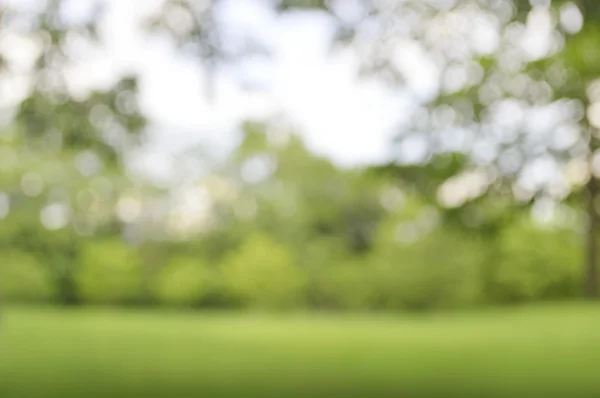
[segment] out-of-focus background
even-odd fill
[[[600,396],[600,321],[598,261],[600,214],[600,1],[585,0],[0,0],[0,397],[193,397],[204,396],[463,397]]]

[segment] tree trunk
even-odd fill
[[[587,236],[587,246],[586,261],[584,279],[584,293],[587,298],[596,298],[598,295],[598,285],[597,262],[598,253],[597,250],[597,230],[599,222],[599,217],[596,208],[596,200],[598,196],[598,182],[593,176],[587,186],[587,211],[588,215]]]

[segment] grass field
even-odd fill
[[[425,316],[382,315],[372,316],[189,314],[157,313],[148,311],[76,310],[9,308],[3,310],[0,322],[0,398],[141,397],[437,397],[600,397],[600,306],[569,305]]]

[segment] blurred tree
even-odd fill
[[[295,262],[314,283],[309,283],[308,301],[317,306],[322,300],[317,284],[326,268],[349,258],[364,256],[372,249],[374,232],[385,211],[380,202],[381,191],[387,186],[387,177],[366,173],[362,170],[340,170],[328,160],[312,154],[294,133],[287,131],[278,131],[265,123],[249,122],[243,128],[243,135],[240,146],[226,163],[215,167],[213,175],[206,177],[201,185],[207,189],[211,198],[211,229],[198,234],[205,255],[212,261],[218,261],[245,241],[247,237],[259,231],[270,236],[277,236],[278,242],[290,250]]]
[[[0,142],[5,174],[0,182],[0,192],[6,195],[11,214],[5,222],[16,222],[16,214],[40,215],[38,224],[20,223],[21,229],[10,236],[29,251],[39,254],[39,262],[51,268],[58,281],[60,300],[65,303],[77,302],[77,296],[73,276],[79,250],[77,237],[102,230],[118,230],[120,222],[115,216],[114,207],[119,198],[121,189],[128,184],[123,172],[125,158],[129,150],[140,143],[147,121],[137,105],[138,84],[135,76],[117,77],[102,89],[81,87],[73,78],[77,67],[91,53],[103,48],[103,36],[99,25],[102,17],[101,1],[90,2],[87,14],[74,19],[68,11],[73,2],[58,0],[44,2],[11,2],[0,10],[0,41],[5,49],[19,47],[22,51],[5,50],[0,53],[1,63],[0,82],[6,87],[16,87],[3,103],[3,115],[7,124]],[[59,246],[49,234],[35,232],[41,228],[48,230],[68,229]],[[28,236],[20,241],[17,236]]]
[[[596,55],[599,7],[594,1],[555,1],[550,9],[545,1],[538,4],[525,0],[484,2],[469,0],[446,1],[428,0],[406,0],[401,2],[284,0],[272,2],[281,13],[314,8],[329,13],[338,25],[338,41],[351,45],[363,62],[362,71],[380,78],[391,86],[403,87],[413,91],[415,102],[423,104],[414,115],[412,125],[403,128],[397,142],[399,163],[387,168],[445,210],[445,217],[459,226],[496,233],[508,216],[547,196],[559,202],[587,187],[589,228],[586,291],[589,296],[597,295],[596,242],[598,218],[595,205],[598,194],[595,179],[578,176],[579,165],[591,163],[597,147],[593,124],[581,112],[593,105],[586,90],[596,77],[597,65]],[[200,62],[212,62],[216,58],[223,61],[236,60],[244,51],[231,52],[222,39],[226,34],[211,18],[219,7],[219,1],[198,10],[194,2],[174,0],[166,2],[154,25],[168,29],[183,49],[195,49]],[[418,64],[431,71],[427,90],[417,90],[411,79]],[[407,164],[406,153],[425,147],[424,151],[412,166]],[[193,20],[186,30],[176,21]],[[539,177],[542,168],[553,177]],[[482,201],[483,196],[501,198]],[[535,37],[544,37],[544,41],[536,41]],[[242,46],[244,50],[257,48]]]
[[[482,298],[486,281],[482,274],[489,259],[484,246],[489,242],[486,236],[474,236],[463,230],[450,229],[441,224],[440,211],[428,201],[421,199],[419,192],[404,191],[403,203],[399,206],[390,207],[388,214],[376,231],[376,244],[368,259],[370,270],[373,274],[371,280],[376,288],[375,301],[378,307],[416,309],[420,310],[469,305],[479,302]]]
[[[311,9],[329,13],[338,28],[336,41],[352,48],[363,63],[360,71],[380,79],[393,89],[405,89],[413,96],[416,110],[410,124],[402,127],[394,146],[397,156],[390,165],[347,171],[310,152],[297,136],[263,123],[246,123],[240,146],[231,157],[213,167],[213,173],[189,188],[191,200],[204,206],[153,214],[149,223],[136,222],[150,198],[144,188],[130,180],[124,170],[129,151],[142,141],[146,121],[137,104],[137,78],[121,75],[101,89],[80,87],[72,81],[72,71],[87,51],[102,48],[99,9],[75,21],[65,11],[72,1],[50,0],[32,8],[13,2],[0,15],[0,40],[31,49],[28,62],[2,49],[0,84],[21,82],[26,89],[12,95],[0,141],[0,248],[10,254],[9,261],[0,262],[0,295],[19,299],[125,303],[155,300],[176,305],[245,305],[262,307],[323,306],[352,309],[401,307],[423,309],[477,302],[482,290],[495,302],[571,296],[579,269],[574,266],[577,237],[570,222],[544,230],[523,215],[537,212],[547,202],[568,212],[584,209],[581,198],[587,193],[588,243],[586,294],[597,295],[598,183],[593,176],[600,175],[597,131],[600,126],[600,103],[597,48],[600,44],[599,7],[592,0],[547,2],[454,0],[406,0],[399,2],[356,0],[300,0],[264,1],[283,13]],[[180,49],[206,66],[209,82],[219,66],[238,61],[246,54],[269,54],[255,37],[234,37],[219,21],[220,1],[167,0],[148,26],[154,31],[168,32]],[[413,73],[426,73],[426,85],[419,85]],[[148,235],[158,242],[143,242]]]
[[[422,0],[391,2],[355,1],[350,5],[341,1],[311,2],[290,0],[282,2],[284,11],[305,6],[326,10],[351,33],[345,36],[358,52],[368,74],[375,74],[392,85],[404,83],[411,90],[415,62],[433,71],[428,91],[414,93],[424,106],[413,118],[414,124],[404,129],[398,140],[400,163],[407,152],[424,145],[426,150],[417,162],[427,184],[425,192],[436,191],[441,207],[450,209],[450,216],[472,213],[473,205],[482,196],[514,196],[516,203],[531,204],[549,197],[556,201],[563,201],[571,196],[587,196],[587,252],[584,293],[591,298],[598,295],[598,203],[600,195],[597,179],[599,109],[598,82],[600,33],[600,3],[592,0],[559,0],[544,2],[524,0],[486,2],[466,0],[448,1]],[[430,170],[441,154],[458,151],[467,154],[466,161],[458,165],[451,162],[442,168],[450,174],[440,178]],[[345,24],[343,17],[349,6],[362,11],[361,17]],[[416,178],[401,166],[396,170],[400,177]],[[477,178],[482,186],[469,189]],[[460,217],[468,227],[470,217]]]

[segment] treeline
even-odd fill
[[[578,237],[568,230],[541,230],[525,220],[503,230],[500,240],[493,242],[441,229],[430,232],[413,243],[397,243],[395,235],[383,227],[379,232],[391,237],[378,240],[371,249],[360,255],[345,252],[333,243],[316,240],[296,242],[295,246],[257,229],[227,250],[211,255],[202,247],[212,242],[171,244],[155,242],[133,247],[116,238],[78,239],[63,246],[59,243],[48,250],[29,242],[31,250],[15,247],[3,249],[0,270],[0,286],[3,301],[96,304],[152,304],[203,307],[232,307],[343,309],[429,309],[495,303],[577,297],[581,275]],[[36,237],[44,240],[44,233]]]
[[[96,225],[93,234],[81,229],[81,223],[99,219],[92,205],[81,211],[82,192],[94,196],[99,184],[87,178],[71,191],[71,221],[62,228],[51,228],[41,220],[34,200],[16,191],[11,202],[23,204],[13,208],[0,225],[0,294],[3,302],[74,304],[178,306],[204,308],[330,309],[335,310],[422,310],[577,297],[581,292],[583,242],[575,227],[579,213],[576,205],[558,204],[542,218],[532,217],[532,204],[516,206],[493,194],[471,198],[458,209],[440,206],[434,190],[419,185],[420,178],[409,168],[369,168],[348,171],[310,153],[295,135],[272,137],[259,125],[247,125],[245,138],[236,152],[191,185],[188,201],[201,205],[172,210],[159,220],[148,205],[166,192],[138,195],[140,210],[122,205],[124,193],[114,188],[114,203],[121,203],[120,217],[108,218]],[[46,202],[43,192],[36,200]],[[434,182],[435,174],[424,179]],[[128,192],[129,202],[137,203]]]

